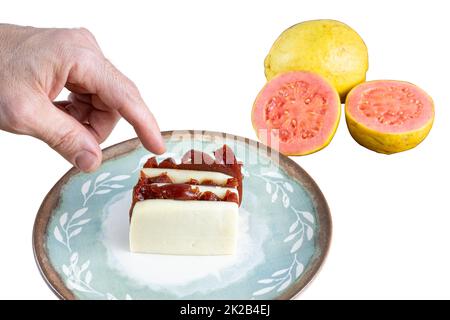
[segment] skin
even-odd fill
[[[114,67],[104,56],[94,36],[87,29],[46,29],[0,24],[0,129],[13,133],[33,136],[43,141],[79,169],[86,172],[94,171],[101,164],[102,156],[99,144],[107,138],[121,117],[125,118],[134,128],[143,145],[153,153],[160,154],[165,151],[165,146],[155,119],[143,100],[135,84]],[[64,87],[71,91],[67,101],[54,101]]]

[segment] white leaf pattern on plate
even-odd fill
[[[54,230],[54,236],[56,240],[63,244],[65,244],[65,243],[63,239],[63,237],[58,227],[56,226]]]
[[[104,190],[100,190],[94,193],[97,195],[101,195],[106,194],[112,191],[110,190],[112,189],[108,189]]]
[[[68,267],[64,264],[62,266],[63,273],[67,276],[71,275],[70,274],[70,271]]]
[[[285,281],[285,282],[281,284],[277,290],[279,292],[283,291],[285,289],[291,284],[292,280],[290,277],[289,279]]]
[[[286,208],[288,208],[290,204],[290,202],[289,197],[285,194],[284,194],[282,199],[283,205]]]
[[[307,239],[310,240],[312,239],[313,235],[313,229],[309,226],[305,227],[307,228],[306,231]]]
[[[73,227],[77,226],[81,226],[88,223],[91,219],[84,219],[82,220],[81,220],[78,222],[71,225]]]
[[[83,208],[79,210],[78,210],[75,212],[70,220],[71,221],[72,221],[79,218],[85,214],[88,210],[88,208]]]
[[[109,178],[109,181],[122,181],[127,179],[131,176],[127,175],[119,175],[114,177],[113,176],[110,180]]]
[[[281,275],[289,271],[289,268],[285,268],[287,269],[282,269],[277,271],[272,274],[272,277],[276,277]]]
[[[293,191],[294,193],[294,190],[291,184],[287,182],[284,182],[284,186],[286,189],[287,190],[292,193]]]
[[[87,261],[81,266],[81,271],[79,272],[82,272],[88,269],[90,265],[90,261],[89,260]]]
[[[108,299],[117,299],[110,293],[103,294],[92,287],[93,275],[89,269],[90,265],[90,260],[86,260],[80,267],[78,266],[79,258],[78,252],[73,252],[71,246],[71,240],[81,234],[84,225],[88,224],[92,218],[80,219],[90,210],[86,206],[87,202],[95,195],[103,195],[108,193],[115,189],[119,189],[125,186],[115,183],[110,184],[108,183],[122,181],[128,179],[130,175],[119,175],[109,178],[112,173],[106,172],[97,176],[92,187],[92,180],[88,180],[81,185],[81,193],[84,200],[83,207],[74,212],[71,216],[66,212],[62,214],[59,220],[60,229],[57,225],[52,233],[56,240],[65,246],[69,254],[69,265],[63,264],[62,271],[66,278],[66,284],[69,289],[91,294]],[[127,293],[125,299],[130,300],[133,298]]]
[[[111,175],[110,174],[109,172],[105,172],[107,173],[103,173],[98,176],[95,181],[95,183],[96,185],[104,180]]]
[[[70,233],[69,238],[72,238],[78,235],[82,230],[82,228],[80,227],[76,229]]]
[[[313,215],[309,212],[307,212],[303,211],[302,213],[303,217],[311,223],[314,223],[314,219]]]
[[[89,285],[90,284],[92,279],[92,275],[91,271],[87,271],[85,277],[85,283]]]
[[[117,189],[122,188],[125,186],[118,184],[115,184],[108,186],[113,189]]]
[[[297,228],[299,224],[299,221],[297,220],[290,226],[289,230],[289,234],[290,233],[294,232]]]
[[[278,192],[276,191],[272,196],[271,200],[273,204],[275,201],[276,203],[276,201],[278,197]]]
[[[278,178],[283,179],[283,176],[277,172],[273,171],[269,172],[266,172],[262,174],[263,176],[271,178]]]
[[[290,252],[293,253],[294,253],[300,249],[303,243],[303,239],[305,238],[302,237],[296,241],[292,247]]]
[[[72,265],[76,265],[78,262],[78,253],[76,252],[72,254],[70,258],[70,262]]]
[[[82,186],[81,191],[81,192],[83,196],[87,196],[86,195],[89,191],[91,183],[91,180],[86,181]]]
[[[283,242],[289,242],[293,240],[297,235],[296,232],[295,234],[291,234],[283,240],[285,241]]]
[[[89,200],[95,195],[102,195],[110,193],[114,189],[119,189],[124,187],[123,185],[119,184],[113,182],[123,181],[130,178],[130,175],[117,175],[110,178],[111,174],[110,172],[105,172],[98,175],[95,181],[93,187],[91,184],[91,180],[86,181],[81,188],[81,194],[83,195],[84,201],[83,206],[86,206]]]
[[[65,223],[66,224],[68,217],[68,213],[66,212],[62,214],[59,221],[60,222],[60,226],[63,227],[64,227]]]
[[[298,264],[296,268],[295,275],[295,277],[299,277],[303,272],[304,271],[304,267],[303,264]]]
[[[252,296],[262,296],[271,292],[277,287],[277,292],[281,292],[285,290],[293,283],[293,279],[299,278],[304,273],[304,265],[298,259],[298,254],[302,247],[306,238],[307,241],[312,241],[314,234],[313,226],[315,221],[313,214],[307,211],[302,211],[292,207],[288,193],[293,193],[294,189],[291,184],[283,180],[283,176],[276,172],[267,172],[254,176],[261,178],[266,184],[265,188],[267,193],[271,194],[272,190],[275,189],[271,198],[272,204],[278,200],[278,192],[282,195],[281,200],[283,207],[292,211],[296,219],[290,226],[288,230],[288,234],[282,242],[287,243],[295,240],[294,244],[289,247],[290,252],[293,256],[291,265],[287,268],[282,269],[273,273],[271,277],[266,279],[258,280],[259,284],[267,284],[276,283],[275,285],[263,288],[254,292]]]
[[[273,280],[275,279],[261,279],[263,280],[259,280],[258,283],[263,284],[269,284],[275,281]]]

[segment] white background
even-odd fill
[[[435,99],[436,119],[432,132],[422,145],[412,151],[390,156],[376,154],[357,145],[350,136],[343,118],[335,137],[329,147],[313,155],[294,159],[313,176],[329,201],[334,224],[332,245],[327,261],[316,279],[299,298],[303,299],[334,298],[450,298],[450,231],[449,189],[450,173],[449,138],[450,116],[450,89],[448,77],[450,69],[450,48],[447,34],[450,29],[446,1],[253,1],[153,1],[44,1],[15,1],[1,1],[0,22],[50,27],[85,26],[95,34],[106,56],[136,83],[158,120],[162,130],[183,129],[204,129],[227,132],[255,139],[250,120],[250,111],[254,98],[265,82],[263,60],[275,38],[286,28],[300,21],[321,18],[330,18],[340,20],[352,26],[364,39],[369,49],[370,65],[367,79],[395,79],[413,82],[425,89]],[[71,166],[43,143],[28,137],[0,132],[0,215],[0,298],[56,299],[39,275],[32,253],[31,235],[35,214],[48,190]],[[103,147],[134,137],[133,129],[122,120]]]

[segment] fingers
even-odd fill
[[[70,101],[54,101],[53,103],[54,105],[62,110],[63,110],[67,107],[66,106],[70,104]]]
[[[88,104],[92,104],[92,95],[90,94],[84,94],[71,92],[68,99],[72,102],[77,101],[83,102]]]
[[[100,165],[102,157],[101,151],[98,143],[92,133],[84,126],[71,116],[57,108],[54,107],[52,103],[43,97],[39,106],[35,107],[39,109],[40,119],[44,119],[48,125],[43,125],[41,121],[37,120],[31,124],[31,135],[45,142],[56,151],[75,166],[81,170],[86,172],[90,172],[94,170]]]
[[[85,94],[77,94],[71,93],[69,96],[69,101],[62,109],[84,125],[96,139],[98,143],[102,143],[111,133],[120,118],[120,114],[118,112],[107,107],[98,97]]]
[[[109,109],[117,112],[127,120],[134,128],[143,145],[149,150],[157,154],[162,154],[165,150],[164,143],[157,122],[147,107],[135,85],[127,78],[123,75],[108,61],[104,59],[96,59],[91,56],[86,59],[76,62],[70,72],[67,87],[78,91],[76,92],[87,92],[94,93]]]
[[[101,53],[101,50],[95,37],[88,29],[84,28],[80,28],[78,29],[82,36],[89,42]]]
[[[57,108],[73,117],[74,118],[78,121],[83,124],[87,122],[88,121],[88,117],[93,108],[94,107],[90,104],[72,100],[74,99],[68,99],[73,101],[54,101],[53,103]]]
[[[103,142],[110,134],[116,125],[120,118],[120,114],[115,110],[108,109],[102,101],[96,96],[92,96],[92,103],[93,107],[91,112],[89,114],[87,120],[88,124],[88,128],[92,134],[96,137],[99,143]]]

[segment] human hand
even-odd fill
[[[44,29],[0,24],[0,128],[13,133],[31,135],[45,142],[82,171],[93,171],[100,165],[102,156],[99,144],[106,139],[122,115],[132,125],[144,146],[149,150],[157,154],[163,153],[165,148],[158,126],[153,116],[146,106],[136,86],[107,60],[102,53],[93,35],[87,29]],[[67,101],[53,102],[64,87],[72,91]]]

